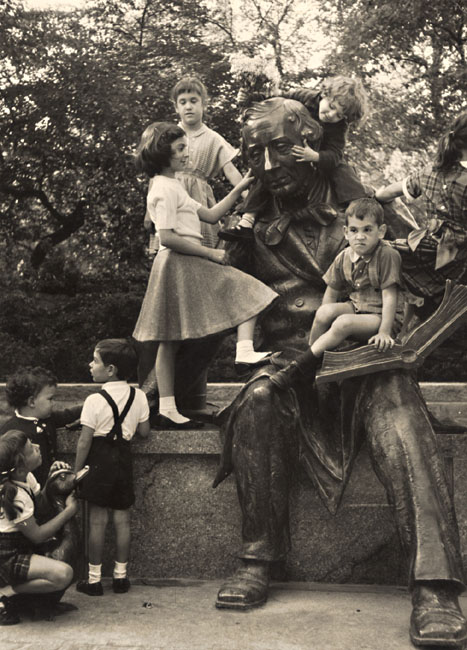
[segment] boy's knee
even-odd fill
[[[324,304],[319,307],[316,312],[314,319],[314,323],[321,325],[328,325],[335,319],[334,305]]]
[[[350,333],[352,329],[354,321],[354,316],[345,314],[337,317],[332,324],[331,329],[335,334],[342,335]]]

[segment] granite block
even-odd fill
[[[194,431],[153,431],[147,440],[135,440],[133,447],[135,474],[136,503],[132,511],[132,543],[130,574],[136,578],[196,578],[219,579],[231,573],[236,565],[236,554],[240,546],[241,520],[234,481],[231,476],[214,491],[211,486],[216,472],[221,446],[219,431],[214,426]],[[407,568],[401,552],[391,512],[387,504],[385,492],[375,475],[364,446],[357,459],[341,505],[335,517],[326,510],[310,483],[299,473],[292,488],[290,501],[292,546],[286,563],[275,567],[276,576],[283,580],[396,584],[406,584]],[[467,435],[440,434],[437,438],[455,500],[463,549],[467,552]],[[464,384],[421,385],[437,416],[466,418],[466,389]],[[81,400],[98,387],[91,384],[84,386],[60,386],[57,395],[58,408]],[[241,388],[241,384],[209,386],[208,400],[225,406]],[[62,431],[59,438],[60,455],[72,463],[79,433]],[[114,554],[113,531],[109,525],[106,543],[104,574],[111,575]]]

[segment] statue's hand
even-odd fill
[[[394,339],[388,334],[384,333],[378,333],[369,339],[368,344],[373,345],[381,352],[383,352],[393,347],[395,343]]]
[[[237,103],[240,105],[244,105],[249,101],[249,97],[248,93],[244,88],[240,88],[237,95]]]

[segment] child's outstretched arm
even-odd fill
[[[403,195],[402,181],[398,181],[376,191],[375,195],[375,199],[383,203],[388,202]]]
[[[90,427],[83,424],[80,436],[78,441],[76,454],[75,465],[74,469],[75,473],[82,469],[84,467],[92,442],[94,431],[95,430]]]
[[[254,179],[250,170],[232,190],[230,193],[214,206],[210,208],[200,207],[198,211],[198,215],[201,220],[210,223],[216,223],[225,214],[231,209],[242,193],[251,184]]]
[[[55,534],[70,518],[76,514],[78,508],[78,504],[75,495],[72,493],[67,497],[64,510],[43,525],[38,525],[34,515],[17,525],[22,534],[35,544],[39,544],[44,542]]]
[[[393,325],[396,312],[398,291],[398,287],[395,284],[382,290],[382,318],[378,333],[371,337],[368,342],[370,345],[374,344],[379,351],[384,351],[394,346],[395,342],[391,335]]]

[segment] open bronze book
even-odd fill
[[[426,320],[409,333],[402,343],[396,343],[393,348],[385,352],[380,352],[372,345],[367,345],[345,352],[328,351],[324,353],[322,367],[316,376],[316,384],[321,384],[333,381],[341,381],[346,378],[399,368],[415,368],[421,365],[426,357],[453,333],[462,323],[467,321],[467,286],[459,284],[454,285],[448,279],[443,299],[437,310]]]

